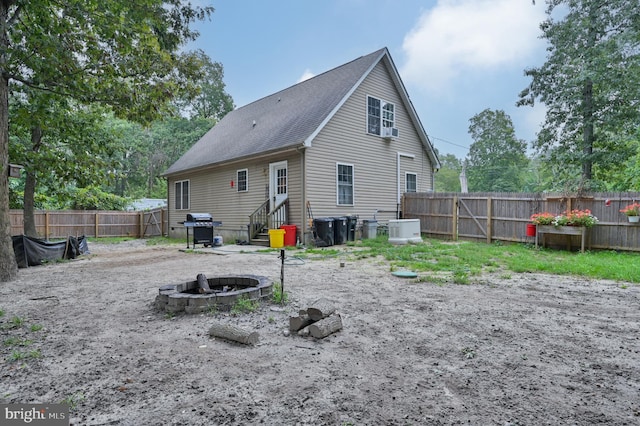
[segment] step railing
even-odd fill
[[[270,203],[268,199],[249,216],[248,232],[249,240],[253,239],[266,228],[271,229],[277,229],[282,225],[288,223],[288,199],[286,199],[282,202],[271,211],[269,211]]]

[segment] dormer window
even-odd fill
[[[380,99],[369,96],[367,96],[367,133],[382,136],[386,135],[382,128],[395,128],[395,105]]]

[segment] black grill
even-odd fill
[[[214,228],[221,225],[221,222],[214,222],[212,216],[207,213],[190,213],[186,215],[186,220],[183,224],[187,230],[187,248],[189,248],[189,229],[193,229],[193,243],[194,249],[196,244],[203,244],[205,247],[214,245]]]

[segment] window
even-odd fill
[[[367,132],[371,134],[382,135],[382,128],[391,128],[395,126],[395,108],[394,104],[383,101],[383,100],[368,96],[367,99]]]
[[[353,205],[354,196],[353,173],[354,175],[353,165],[337,163],[337,205]]]
[[[189,210],[189,180],[182,181],[175,181],[175,210]]]
[[[237,179],[236,177],[237,185],[237,191],[240,192],[244,192],[248,191],[248,169],[240,169],[242,170],[237,170]]]
[[[405,191],[408,192],[416,192],[417,190],[417,175],[414,173],[406,173],[405,178]]]

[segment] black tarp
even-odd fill
[[[70,236],[66,241],[51,242],[39,239],[28,237],[24,235],[12,236],[15,257],[19,268],[41,265],[45,261],[51,261],[63,259],[74,259],[80,255],[89,253],[88,245],[85,236],[77,237]]]

